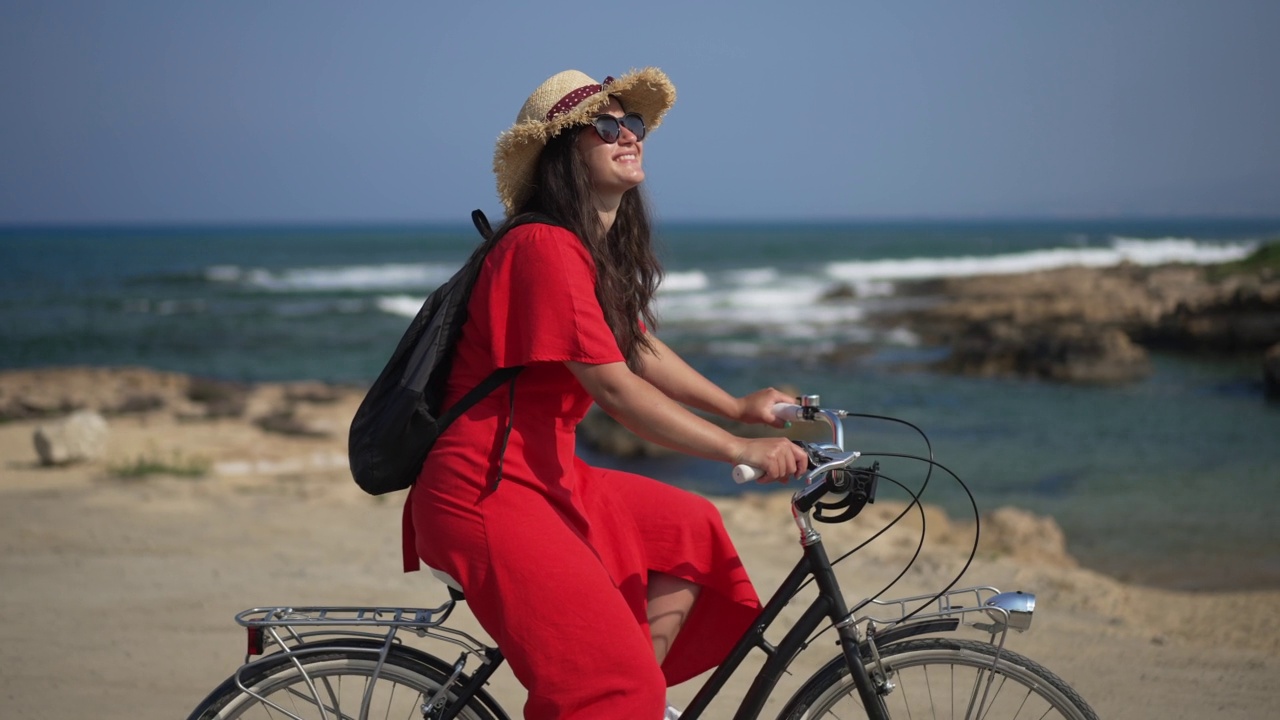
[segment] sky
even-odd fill
[[[1280,3],[1273,0],[814,1],[649,0],[645,2],[342,1],[0,0],[0,225],[52,224],[465,223],[473,207],[501,216],[491,170],[493,144],[534,88],[555,72],[576,68],[598,79],[648,65],[663,68],[677,86],[677,104],[646,142],[646,185],[659,220],[856,220],[860,219],[1212,217],[1280,216]]]

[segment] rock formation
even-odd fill
[[[1128,265],[1106,268],[1070,268],[1008,276],[963,277],[903,284],[898,293],[920,300],[912,308],[879,318],[884,325],[910,327],[929,344],[949,347],[952,353],[936,366],[943,371],[984,376],[1014,376],[1075,383],[1121,383],[1143,378],[1148,371],[1147,350],[1226,355],[1258,355],[1280,342],[1280,270],[1276,244],[1260,249],[1253,260],[1222,266],[1171,265],[1152,268]]]

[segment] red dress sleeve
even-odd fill
[[[496,367],[508,367],[543,361],[573,361],[594,364],[621,362],[625,360],[607,323],[595,293],[596,277],[593,260],[579,239],[567,229],[543,224],[525,224],[511,230],[490,254],[488,261],[491,280],[487,322],[491,331],[493,360]]]

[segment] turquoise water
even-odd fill
[[[1120,262],[1207,262],[1241,256],[1262,240],[1280,237],[1280,222],[894,223],[847,225],[674,225],[661,228],[668,278],[659,302],[661,336],[706,374],[736,393],[783,382],[820,394],[830,406],[909,419],[927,431],[938,459],[966,480],[984,509],[1010,503],[1055,517],[1066,531],[1071,549],[1086,564],[1129,579],[1182,587],[1280,587],[1280,536],[1269,516],[1280,504],[1280,406],[1263,402],[1257,361],[1215,361],[1157,356],[1151,378],[1123,388],[1078,388],[1041,383],[947,377],[910,369],[940,351],[920,346],[907,331],[877,329],[866,319],[897,302],[893,283],[903,278]],[[139,365],[236,380],[316,379],[363,384],[374,376],[426,292],[450,275],[476,240],[470,227],[0,229],[0,368],[78,364]],[[661,460],[635,466],[652,475],[706,492],[738,492],[719,465],[690,460]],[[850,421],[848,435],[858,449],[918,453],[923,447],[906,432],[873,422]],[[965,496],[936,474],[927,498],[961,515]],[[836,303],[822,299],[838,288],[852,295]],[[901,479],[919,478],[909,467]]]

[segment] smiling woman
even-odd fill
[[[522,107],[515,125],[498,139],[494,168],[508,220],[479,252],[487,253],[475,284],[446,389],[447,407],[498,368],[523,367],[515,379],[463,413],[437,440],[408,496],[404,517],[405,568],[414,571],[423,562],[465,594],[477,619],[496,641],[529,694],[525,718],[659,718],[667,688],[719,665],[761,606],[715,507],[700,496],[639,475],[589,466],[575,455],[577,426],[593,402],[644,438],[693,456],[760,468],[765,481],[789,478],[804,466],[805,453],[784,438],[739,438],[687,410],[687,406],[737,421],[780,425],[772,405],[793,399],[772,387],[736,398],[694,370],[658,339],[652,302],[662,273],[654,252],[646,203],[642,195],[644,142],[675,100],[674,88],[663,72],[650,68],[599,83],[579,71],[565,71],[544,82]]]
[[[625,113],[620,102],[612,97],[606,111],[592,120],[593,133],[581,132],[577,133],[577,150],[586,163],[590,180],[599,198],[597,209],[603,210],[620,205],[622,195],[644,181],[643,158],[643,142],[646,132],[643,118],[638,113]]]

